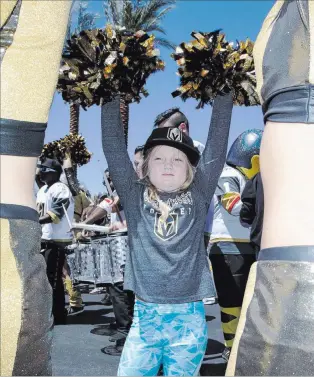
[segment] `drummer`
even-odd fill
[[[79,222],[83,212],[86,208],[92,204],[92,201],[87,194],[86,190],[81,187],[75,175],[73,165],[69,154],[67,152],[62,164],[62,172],[60,176],[60,182],[68,187],[73,197],[74,203],[74,221]],[[67,315],[78,315],[84,311],[84,305],[80,291],[74,286],[70,274],[70,269],[67,260],[65,256],[63,270],[63,280],[65,288],[69,296],[69,305],[67,309]],[[41,171],[40,167],[37,167],[35,175],[35,181],[39,190],[46,184],[41,179]],[[75,238],[80,238],[81,232],[74,231]]]
[[[132,323],[133,317],[133,312],[134,298],[132,292],[125,292],[123,289],[123,282],[109,285],[108,290],[112,303],[116,324],[111,324],[106,328],[102,329],[102,335],[111,336],[110,340],[115,342],[115,344],[102,348],[101,351],[106,354],[114,356],[120,356],[128,333]],[[110,226],[111,230],[120,230],[126,231],[126,223],[123,209],[119,203],[120,201],[117,193],[112,184],[108,169],[105,173],[111,189],[113,192],[113,199],[106,197],[100,202],[83,222],[86,224],[93,224],[97,221],[110,215]]]
[[[37,208],[39,215],[39,222],[42,226],[41,252],[46,261],[47,267],[47,277],[53,289],[53,312],[55,324],[66,324],[66,318],[64,288],[62,278],[62,269],[65,259],[65,249],[71,242],[72,237],[68,230],[66,216],[64,216],[66,211],[68,217],[74,218],[74,202],[73,197],[68,187],[59,181],[62,171],[62,167],[57,160],[47,159],[39,164],[41,182],[42,181],[46,183],[37,193]]]

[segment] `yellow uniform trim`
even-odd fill
[[[249,169],[247,169],[243,167],[238,167],[238,168],[248,179],[252,179],[256,174],[260,172],[260,168],[259,155],[254,155],[251,159],[251,168]]]
[[[74,289],[72,281],[70,277],[68,276],[66,276],[64,280],[64,283],[65,289],[67,292],[69,296],[69,303],[71,307],[80,307],[83,305],[83,301],[81,295],[81,294],[78,290]]]
[[[47,211],[47,213],[51,218],[54,224],[56,224],[60,223],[60,218],[54,213],[50,211]]]
[[[235,243],[233,242],[244,243],[248,243],[251,241],[247,239],[228,238],[223,238],[223,237],[221,238],[211,239],[210,241],[211,243],[226,242]]]
[[[228,334],[233,335],[235,336],[238,324],[241,311],[241,307],[239,307],[225,308],[221,307],[221,312],[226,314],[232,316],[232,319],[228,322],[222,322],[222,329],[224,334]],[[231,339],[227,339],[226,338],[225,343],[227,347],[233,347],[234,337]]]
[[[21,327],[22,317],[22,285],[14,255],[12,250],[11,243],[15,241],[10,238],[10,227],[8,219],[0,219],[1,235],[1,268],[0,266],[1,275],[0,279],[1,283],[1,316],[0,320],[1,326],[1,336],[0,345],[1,349],[0,368],[1,376],[12,376],[16,354],[19,335]]]
[[[235,316],[240,316],[241,311],[241,307],[233,307],[229,308],[221,307],[221,311],[227,314]]]
[[[221,199],[221,203],[225,210],[229,212],[228,213],[232,214],[232,210],[236,204],[237,203],[239,202],[241,198],[239,193],[237,192],[228,192],[223,195]]]

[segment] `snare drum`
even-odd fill
[[[74,253],[67,256],[67,260],[70,268],[71,274],[72,279],[82,282],[88,282],[95,283],[97,278],[96,271],[96,259],[95,257],[96,253],[94,245],[90,240],[85,242],[81,242],[76,244],[74,248]],[[72,247],[73,250],[73,244]]]
[[[94,240],[91,242],[99,245],[95,247],[96,257],[96,269],[97,283],[108,284],[113,284],[123,282],[124,269],[126,258],[128,251],[128,241],[127,232],[123,231],[117,231],[110,234],[106,237],[101,240]]]
[[[95,250],[95,269],[96,283],[101,284],[112,284],[111,273],[111,269],[110,256],[108,248],[108,236],[106,236],[94,238],[92,239],[92,243]]]
[[[112,261],[113,269],[113,283],[123,282],[124,278],[124,273],[127,253],[129,252],[128,239],[127,232],[123,231],[117,231],[108,236],[108,243]]]
[[[70,246],[74,253],[68,255],[67,259],[71,272],[72,279],[82,282],[90,282],[96,284],[113,284],[123,282],[124,269],[126,260],[126,256],[129,251],[127,232],[124,230],[120,230],[104,236],[93,237],[89,240],[83,243],[83,242]]]

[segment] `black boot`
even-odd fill
[[[113,356],[121,356],[124,345],[125,344],[126,338],[122,338],[122,339],[117,340],[115,345],[108,346],[101,349],[101,353],[102,351],[105,355],[106,354]]]

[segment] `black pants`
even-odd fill
[[[117,284],[109,286],[109,293],[111,297],[115,319],[116,321],[118,331],[123,334],[127,335],[130,328],[133,320],[134,300],[134,296],[133,292],[129,291],[123,291],[123,283],[117,283]]]
[[[213,274],[216,287],[219,305],[226,308],[241,307],[243,300],[246,286],[251,266],[256,260],[254,247],[249,243],[230,243],[232,247],[235,247],[239,252],[239,254],[225,254],[224,245],[228,248],[227,242],[220,243],[215,243],[211,246],[210,253],[210,260],[212,264]]]
[[[66,324],[65,297],[64,287],[62,277],[62,271],[65,260],[65,251],[64,246],[59,244],[52,241],[41,241],[41,252],[45,259],[47,267],[47,276],[51,286],[53,290],[53,304],[52,313],[54,317],[54,325],[62,324]]]

